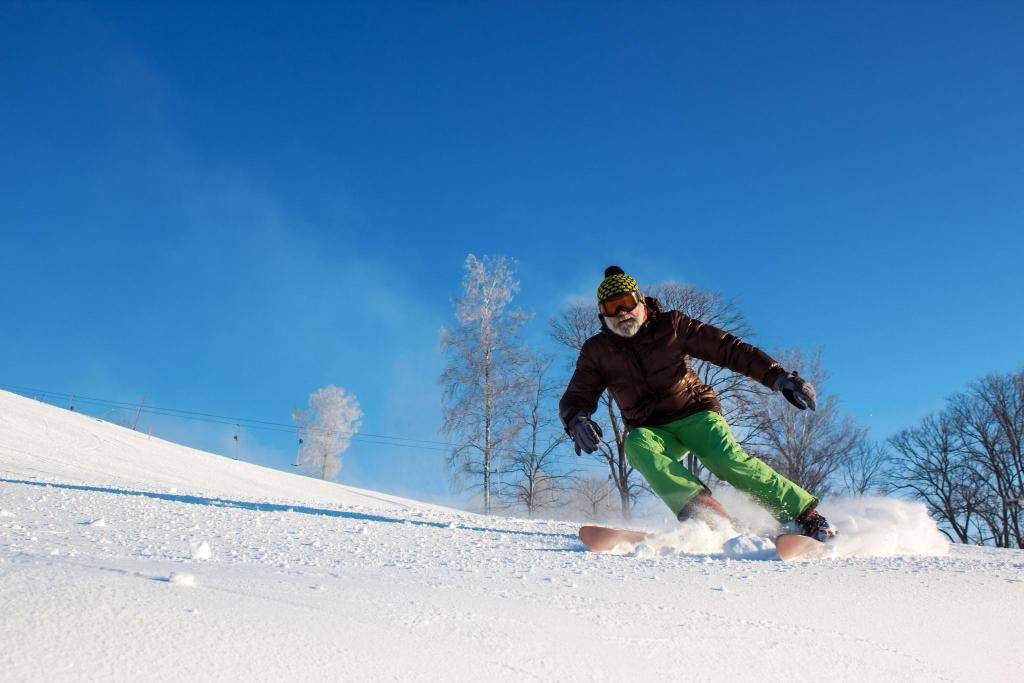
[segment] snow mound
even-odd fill
[[[440,507],[401,498],[262,467],[169,442],[79,413],[70,411],[4,391],[0,392],[0,477],[51,483],[70,483],[119,491],[144,490],[149,496],[195,502],[197,498],[256,499],[288,499],[331,504],[356,505],[377,509],[428,510]]]
[[[403,680],[572,681],[665,679],[665,659],[636,653],[685,650],[687,677],[696,680],[791,680],[1018,680],[1024,661],[1019,642],[1019,594],[1024,581],[1024,551],[955,546],[943,557],[885,557],[876,555],[944,553],[947,549],[920,506],[882,499],[831,500],[822,511],[840,526],[846,556],[822,562],[784,563],[775,558],[771,540],[777,526],[763,510],[724,490],[722,500],[737,522],[632,520],[630,528],[667,530],[615,555],[589,553],[579,542],[576,523],[475,515],[281,473],[163,442],[77,414],[0,393],[0,501],[7,514],[0,514],[0,670],[5,680]],[[826,656],[778,657],[796,644],[809,643]]]
[[[773,559],[777,557],[774,544],[770,539],[748,534],[742,534],[724,542],[722,550],[726,556],[735,559]]]

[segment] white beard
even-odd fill
[[[609,328],[614,333],[623,337],[629,338],[635,335],[641,327],[641,321],[635,318],[621,321],[605,318]]]

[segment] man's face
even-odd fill
[[[633,310],[629,311],[620,310],[618,314],[614,316],[605,315],[604,318],[608,326],[614,333],[627,338],[634,336],[638,331],[646,319],[646,308],[642,301]]]

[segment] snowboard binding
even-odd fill
[[[815,539],[823,543],[835,537],[838,532],[836,528],[828,522],[826,518],[812,508],[795,520],[801,531],[802,535]]]

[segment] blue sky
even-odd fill
[[[364,407],[366,433],[440,439],[438,327],[449,322],[467,253],[518,259],[522,306],[538,315],[530,334],[540,340],[552,313],[576,296],[591,297],[605,266],[615,262],[642,281],[684,280],[736,299],[757,332],[752,341],[769,350],[792,346],[820,351],[845,408],[881,438],[915,422],[975,377],[1022,367],[1024,176],[1023,5],[1016,3],[357,3],[5,3],[0,11],[0,273],[0,383],[284,423],[312,390],[331,382],[355,392]],[[342,482],[436,500],[447,494],[447,478],[438,452],[359,443],[347,455]],[[223,452],[233,448],[231,427],[148,416],[159,434]],[[241,435],[245,458],[285,469],[294,453],[288,436],[251,430]]]

